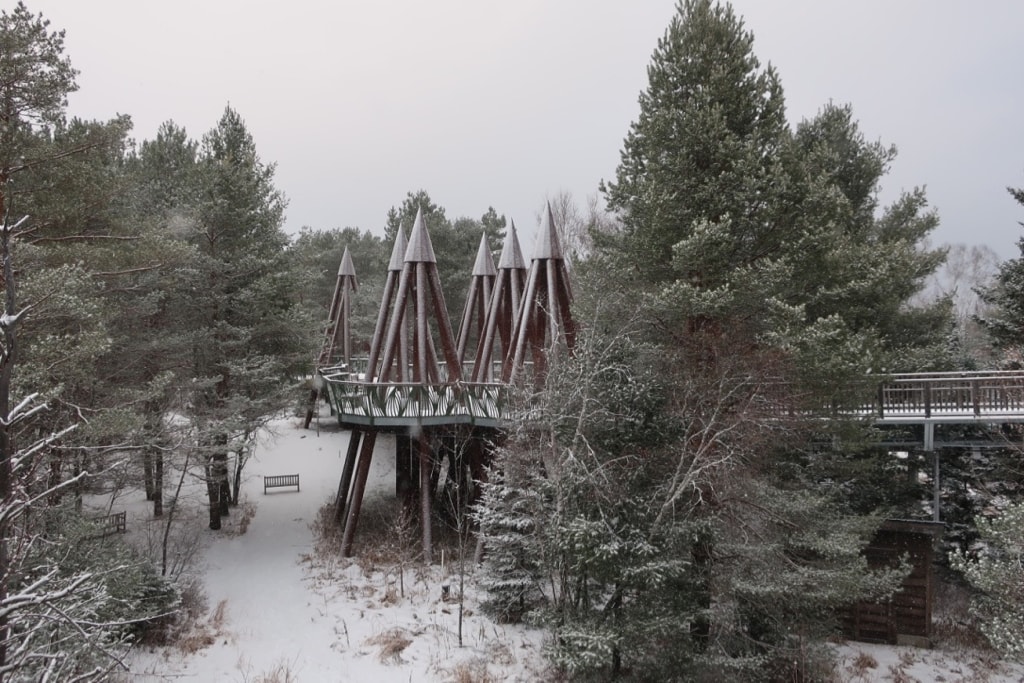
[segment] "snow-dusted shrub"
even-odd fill
[[[131,644],[166,626],[178,603],[178,592],[166,581],[118,535],[101,537],[98,525],[84,518],[67,503],[40,510],[32,516],[25,516],[8,539],[15,560],[7,578],[7,593],[0,601],[0,608],[7,614],[10,636],[6,643],[5,661],[0,666],[0,678],[14,680],[64,680],[107,681],[111,672],[118,667]]]
[[[36,561],[40,564],[52,563],[59,571],[59,576],[70,578],[76,576],[91,575],[90,585],[94,585],[104,597],[94,605],[98,624],[119,637],[123,635],[133,641],[143,638],[155,638],[154,629],[160,630],[168,623],[180,604],[179,592],[171,582],[158,574],[151,562],[125,541],[121,535],[98,536],[96,524],[80,517],[76,511],[63,508],[50,509],[51,527],[59,533],[60,542],[50,546],[40,546],[43,551]]]
[[[977,592],[971,606],[972,613],[979,618],[981,631],[996,649],[1005,656],[1024,661],[1024,502],[1007,507],[1001,515],[993,519],[979,519],[977,525],[983,548],[975,557],[963,552],[954,552],[950,557],[952,566],[962,572]]]

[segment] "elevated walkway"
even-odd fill
[[[366,359],[354,359],[352,365],[321,369],[321,375],[331,404],[343,425],[394,427],[422,425],[465,424],[493,428],[500,427],[510,417],[507,397],[508,383],[450,381],[444,363],[438,363],[438,383],[404,382],[374,382],[366,379]],[[838,414],[868,418],[878,425],[993,424],[1024,423],[1024,371],[979,371],[944,373],[913,373],[892,375],[872,389],[873,400],[853,406],[840,406],[834,409]],[[463,364],[460,377],[474,377],[472,364]],[[499,375],[500,364],[495,364],[494,377]]]
[[[1024,371],[986,371],[973,372],[937,373],[917,373],[894,375],[879,385],[876,401],[873,405],[860,407],[864,414],[873,415],[878,424],[922,424],[939,422],[952,423],[1024,423]]]

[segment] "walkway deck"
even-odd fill
[[[510,417],[507,410],[508,385],[495,382],[456,382],[448,384],[430,384],[410,382],[390,382],[382,383],[365,381],[365,373],[354,372],[346,366],[322,369],[321,374],[329,401],[342,426],[378,427],[431,426],[466,424],[481,427],[497,428],[505,424]],[[439,364],[443,375],[444,366]]]
[[[485,427],[500,427],[510,417],[507,408],[507,385],[501,383],[465,382],[435,384],[387,382],[383,383],[367,382],[363,373],[342,366],[323,370],[322,374],[331,404],[343,425],[394,427],[414,425],[470,424]],[[877,386],[873,401],[850,407],[837,407],[837,413],[873,419],[876,424],[1013,423],[1024,422],[1024,371],[981,371],[977,372],[903,374],[891,376]],[[446,376],[441,363],[440,376]],[[462,376],[472,376],[467,369]]]

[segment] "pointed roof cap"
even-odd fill
[[[514,221],[510,221],[510,226],[506,233],[501,254],[499,260],[499,268],[515,270],[518,269],[526,270],[526,265],[522,253],[516,231]]]
[[[347,245],[344,250],[343,255],[338,272],[338,277],[351,277],[353,284],[357,286],[357,280],[356,273],[352,259]]]
[[[399,225],[388,267],[389,271],[401,272],[403,269],[403,260],[407,245],[407,239],[403,228]]]
[[[404,262],[423,263],[436,263],[436,259],[423,217],[421,208],[417,208],[417,213],[409,240],[409,243],[405,253]]]
[[[489,248],[487,241],[486,234],[482,234],[480,243],[472,274],[474,276],[496,276],[497,272]]]
[[[356,275],[353,262],[352,261],[349,249],[346,245],[339,267],[338,274],[340,276],[354,276]]]
[[[545,210],[535,244],[533,260],[545,259],[550,259],[555,260],[563,258],[562,251],[549,202],[547,202]]]

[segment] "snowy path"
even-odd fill
[[[312,524],[321,506],[335,495],[349,436],[325,415],[318,429],[302,430],[296,418],[279,419],[271,425],[274,435],[262,440],[246,470],[242,500],[256,506],[246,533],[235,535],[203,531],[206,542],[198,570],[204,584],[211,616],[223,602],[224,615],[213,644],[191,655],[172,648],[138,652],[131,664],[130,681],[372,681],[379,683],[452,680],[455,668],[500,667],[503,680],[537,680],[537,674],[526,672],[540,666],[540,633],[496,625],[480,615],[469,614],[464,627],[466,648],[457,647],[456,605],[440,601],[441,568],[406,571],[404,600],[394,591],[395,571],[364,577],[359,567],[342,561],[312,561]],[[367,498],[394,495],[393,439],[379,437],[367,490]],[[278,489],[264,496],[262,478],[266,475],[300,473],[302,490]],[[409,643],[392,657],[385,653],[386,644],[374,640],[389,632]]]

